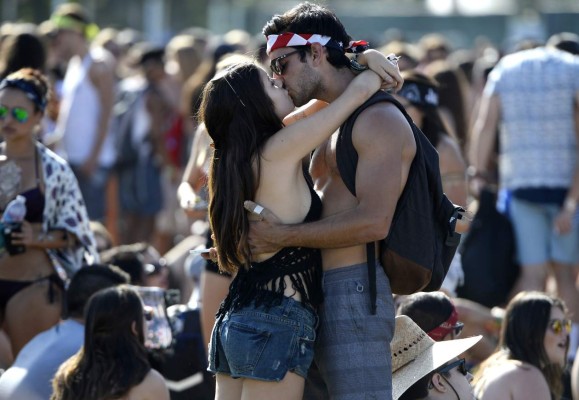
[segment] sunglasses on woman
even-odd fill
[[[24,123],[28,120],[29,116],[29,111],[25,109],[20,107],[16,107],[10,108],[4,105],[0,105],[0,120],[5,120],[9,113],[11,113],[12,118],[20,123]]]
[[[466,376],[468,373],[465,360],[466,359],[462,358],[449,364],[447,364],[437,369],[436,372],[441,373],[449,373],[452,369],[457,368],[457,369],[462,375]]]
[[[566,332],[564,333],[570,334],[571,332],[572,324],[570,320],[566,319],[561,320],[559,319],[553,319],[549,321],[549,325],[548,325],[552,332],[558,335],[564,331]]]

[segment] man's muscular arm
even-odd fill
[[[319,221],[302,224],[281,225],[271,213],[266,210],[262,213],[264,221],[252,223],[250,243],[255,254],[285,246],[298,246],[320,248],[339,248],[376,241],[387,236],[392,218],[401,189],[403,163],[407,163],[406,172],[414,154],[413,148],[408,148],[409,144],[414,145],[413,133],[404,116],[392,105],[382,103],[366,109],[356,121],[353,131],[353,142],[359,156],[356,177],[356,191],[358,203],[355,207],[327,217]],[[252,210],[253,206],[248,202],[247,208]]]

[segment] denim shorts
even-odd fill
[[[265,381],[281,381],[289,370],[305,378],[314,356],[314,342],[316,335],[317,316],[312,309],[290,298],[284,297],[280,305],[269,307],[249,305],[233,312],[229,312],[217,321],[213,329],[209,346],[209,362],[208,371],[215,373],[223,373],[235,378],[247,378]]]
[[[522,266],[534,266],[553,261],[563,264],[574,265],[579,261],[579,224],[575,220],[570,233],[562,235],[554,231],[554,221],[560,210],[559,206],[552,204],[538,204],[515,198],[511,198],[509,212],[515,235],[517,247],[518,259]]]

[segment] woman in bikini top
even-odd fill
[[[48,82],[39,71],[31,69],[20,69],[0,82],[0,134],[4,141],[0,146],[0,217],[4,212],[8,203],[19,194],[26,199],[26,215],[18,231],[3,233],[4,239],[12,244],[11,249],[0,249],[0,326],[8,336],[14,358],[27,342],[38,333],[51,327],[59,321],[62,308],[63,280],[80,267],[81,260],[79,256],[84,249],[94,253],[94,242],[88,226],[88,218],[74,178],[66,163],[36,140],[35,132],[42,119],[47,100]]]

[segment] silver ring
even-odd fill
[[[258,214],[256,215],[261,215],[262,211],[263,213],[264,207],[260,205],[256,205],[253,211],[253,213]]]
[[[393,64],[396,65],[398,64],[398,60],[402,57],[399,56],[391,55],[389,56],[387,56],[387,60]]]

